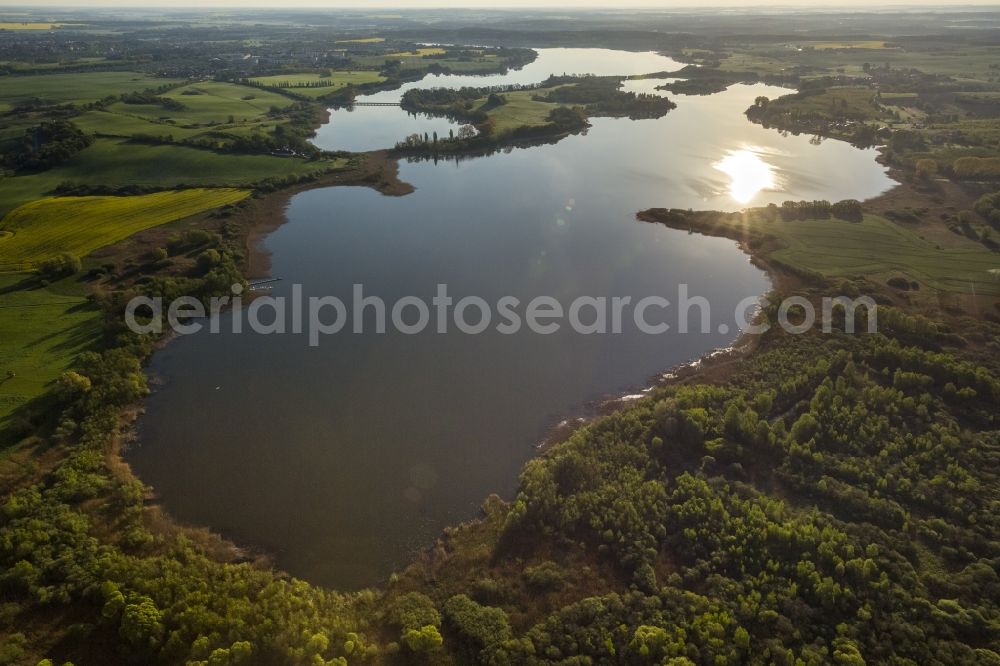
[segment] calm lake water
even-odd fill
[[[174,516],[276,554],[278,565],[299,577],[347,589],[378,582],[430,544],[444,526],[472,518],[488,493],[513,496],[519,471],[549,427],[584,410],[591,401],[643,386],[656,374],[734,340],[736,303],[768,290],[767,280],[730,241],[687,234],[635,221],[635,212],[653,206],[726,209],[793,199],[870,198],[892,185],[872,153],[835,142],[812,143],[809,137],[786,137],[750,124],[742,114],[758,95],[776,96],[788,91],[762,86],[738,86],[712,96],[675,96],[678,108],[660,120],[594,119],[590,131],[556,143],[462,161],[403,163],[400,176],[418,188],[412,195],[392,199],[365,188],[321,188],[296,195],[287,210],[288,222],[266,238],[278,297],[300,283],[306,296],[337,295],[349,303],[353,283],[391,303],[411,294],[430,300],[441,283],[455,299],[474,294],[494,303],[501,297],[550,295],[567,305],[577,296],[663,296],[676,303],[679,283],[711,303],[712,333],[645,335],[627,325],[619,335],[579,335],[564,327],[554,335],[482,333],[361,334],[341,332],[310,348],[305,335],[199,334],[178,339],[154,356],[150,371],[164,383],[148,400],[139,444],[127,457],[141,478],[151,484]],[[676,63],[655,54],[561,49],[545,51],[525,70],[498,77],[436,77],[418,85],[468,85],[540,81],[552,72],[637,73],[676,69]],[[414,130],[413,118],[398,109],[365,108],[335,113],[316,141],[325,148],[367,149],[387,146]],[[630,89],[650,91],[663,81],[630,81]]]

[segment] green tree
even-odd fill
[[[133,648],[144,653],[152,653],[159,647],[164,631],[164,627],[162,623],[163,615],[150,598],[142,597],[135,603],[127,603],[123,610],[119,633]]]
[[[424,626],[419,629],[408,629],[402,637],[403,644],[412,651],[418,653],[426,653],[431,652],[437,649],[442,645],[443,641],[442,637],[437,627],[429,624]]]

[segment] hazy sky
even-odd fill
[[[785,0],[775,3],[767,3],[760,0],[708,0],[700,4],[695,0],[624,0],[620,3],[603,0],[442,0],[285,0],[278,2],[273,0],[0,0],[0,17],[4,6],[24,5],[58,7],[107,6],[163,8],[178,7],[229,7],[250,6],[260,8],[286,9],[292,7],[327,8],[364,8],[384,10],[390,8],[478,8],[501,9],[506,8],[609,9],[616,10],[632,8],[653,9],[676,9],[687,8],[704,9],[712,7],[757,7],[771,9],[782,7],[811,8],[852,7],[874,8],[889,6],[929,6],[942,8],[973,5],[986,6],[1000,6],[1000,0],[868,0],[834,0],[819,2],[812,0]]]

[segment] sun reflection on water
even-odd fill
[[[731,197],[737,202],[743,204],[750,203],[761,191],[776,188],[775,172],[773,167],[761,158],[760,151],[749,148],[730,150],[724,158],[712,166],[730,177],[730,182],[728,190]]]

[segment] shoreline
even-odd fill
[[[325,174],[312,182],[303,183],[265,194],[249,212],[240,213],[240,221],[249,223],[243,242],[245,254],[244,279],[258,279],[269,277],[270,263],[270,252],[262,247],[263,239],[288,221],[286,213],[289,202],[295,195],[309,190],[327,187],[369,187],[386,196],[405,196],[413,192],[416,188],[398,178],[399,168],[398,160],[388,149],[363,153],[365,162],[357,167]]]
[[[270,267],[270,253],[261,244],[268,235],[289,221],[286,214],[288,204],[293,196],[308,190],[325,187],[369,187],[386,196],[404,196],[414,191],[414,186],[398,179],[399,163],[386,150],[364,153],[364,162],[355,167],[325,174],[315,180],[264,194],[245,210],[241,211],[233,218],[245,225],[240,242],[245,254],[241,272],[246,280],[266,277]],[[139,443],[137,423],[145,411],[145,400],[120,413],[120,433],[107,444],[105,458],[112,475],[122,480],[136,479],[147,488],[144,498],[147,525],[151,530],[165,534],[183,535],[202,546],[208,555],[219,562],[234,563],[250,563],[259,568],[268,568],[289,575],[275,565],[276,553],[259,545],[240,541],[211,526],[182,522],[170,513],[159,495],[132,468],[126,456],[129,449]],[[168,334],[157,340],[142,365],[151,393],[164,382],[148,372],[151,358],[177,338]],[[247,307],[252,298],[247,298],[242,307]]]

